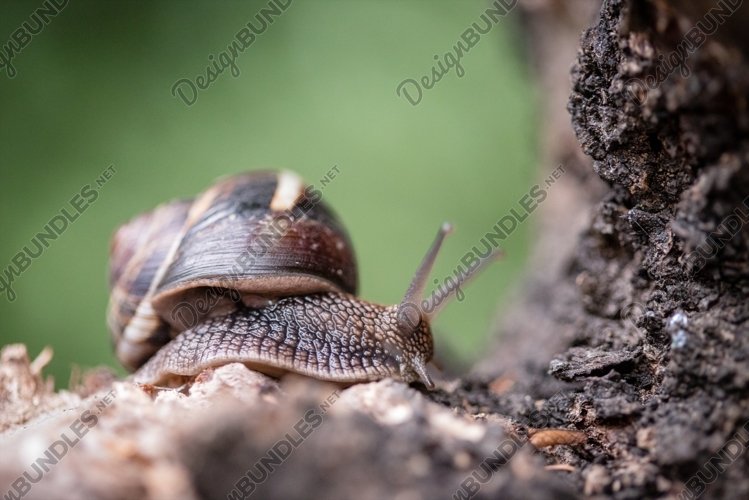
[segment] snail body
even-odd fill
[[[232,362],[243,362],[250,368],[275,376],[290,371],[320,379],[341,382],[357,382],[392,377],[410,382],[426,374],[424,366],[431,357],[433,348],[431,334],[424,326],[407,339],[402,339],[397,329],[397,306],[386,307],[367,302],[347,294],[329,292],[283,298],[264,308],[241,307],[229,314],[211,318],[180,334],[142,366],[135,375],[135,380],[141,382],[159,381],[170,375],[192,376],[209,367]]]
[[[371,303],[356,296],[358,278],[354,253],[345,229],[321,199],[321,193],[290,172],[252,172],[225,178],[193,200],[173,201],[125,223],[113,237],[110,262],[111,297],[107,316],[118,359],[130,370],[138,370],[131,376],[136,382],[171,386],[206,369],[231,362],[242,362],[250,368],[274,376],[294,372],[325,380],[348,383],[376,380],[391,377],[408,382],[420,380],[429,388],[433,385],[425,369],[434,352],[429,316],[416,307],[441,244],[450,227],[443,225],[400,304],[388,306]]]

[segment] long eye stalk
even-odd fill
[[[452,230],[452,225],[445,221],[440,228],[431,246],[427,252],[415,274],[406,293],[399,306],[399,312],[398,317],[402,327],[406,330],[412,330],[419,322],[420,318],[419,305],[421,301],[426,284],[440,249],[445,238]]]
[[[495,249],[490,255],[480,261],[476,267],[465,272],[461,271],[457,281],[449,288],[447,293],[438,298],[437,303],[426,304],[427,311],[422,311],[422,298],[430,274],[445,237],[452,231],[452,225],[446,222],[440,228],[436,237],[417,270],[407,291],[398,308],[398,320],[402,331],[407,334],[413,331],[419,323],[424,315],[431,322],[443,308],[458,292],[460,288],[485,269],[487,265],[504,256],[504,251],[500,248]]]

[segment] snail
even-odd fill
[[[274,377],[291,371],[318,379],[344,383],[371,381],[390,377],[407,382],[421,381],[428,389],[434,386],[425,366],[433,357],[432,316],[417,308],[442,242],[451,226],[443,224],[417,271],[400,305],[384,306],[357,298],[357,274],[355,254],[344,227],[321,199],[321,190],[308,186],[293,172],[248,172],[225,178],[192,200],[173,201],[137,217],[120,227],[112,238],[110,257],[110,299],[107,316],[118,360],[131,371],[134,382],[157,385],[176,385],[210,367],[236,362]]]

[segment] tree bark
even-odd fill
[[[573,86],[568,107],[576,135],[595,172],[607,184],[572,252],[562,255],[561,273],[533,276],[526,299],[504,324],[505,335],[494,356],[481,365],[482,381],[503,374],[519,386],[482,410],[501,412],[522,422],[539,403],[554,425],[584,430],[590,438],[585,448],[558,447],[546,454],[546,461],[572,464],[576,470],[568,476],[580,494],[618,498],[667,497],[743,498],[749,494],[748,457],[744,451],[749,444],[749,304],[747,274],[749,270],[749,170],[747,150],[749,73],[746,62],[748,9],[743,6],[723,20],[722,16],[739,2],[674,2],[613,0],[604,2],[596,21],[584,33],[572,76]],[[671,72],[664,62],[683,53],[691,36],[696,41],[686,60],[690,75],[683,77],[678,66]],[[539,247],[555,249],[566,236],[541,232]],[[566,196],[586,200],[578,188],[590,180],[581,175]]]

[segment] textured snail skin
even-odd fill
[[[397,306],[387,307],[367,302],[346,293],[323,293],[283,298],[267,307],[256,309],[242,307],[231,313],[209,319],[179,334],[143,365],[131,378],[136,382],[157,385],[178,385],[184,377],[194,376],[207,368],[233,362],[241,362],[253,369],[273,375],[290,371],[321,379],[342,382],[361,382],[391,377],[408,382],[419,380],[418,372],[431,359],[433,351],[432,335],[426,322],[422,321],[410,334],[399,333],[397,321]]]

